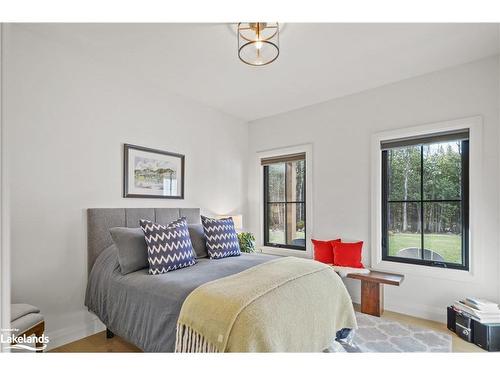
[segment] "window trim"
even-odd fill
[[[258,203],[258,226],[259,230],[256,236],[257,247],[264,253],[268,254],[284,256],[293,256],[303,258],[313,258],[313,252],[311,238],[313,231],[313,198],[311,193],[313,190],[313,175],[312,171],[313,155],[313,148],[312,144],[300,144],[296,145],[273,149],[258,151],[256,153],[255,166],[258,179],[258,185],[254,185],[258,190],[258,194],[259,198]],[[261,164],[261,160],[289,154],[296,154],[298,153],[305,153],[306,186],[305,189],[306,195],[305,199],[306,209],[306,222],[307,227],[305,236],[306,242],[306,251],[279,247],[264,246],[264,178],[263,167]]]
[[[461,155],[462,176],[461,177],[461,199],[452,199],[432,200],[426,199],[421,195],[421,199],[417,200],[412,200],[400,201],[401,203],[410,202],[415,202],[420,204],[422,223],[424,223],[423,212],[425,202],[460,202],[463,218],[461,223],[462,229],[462,236],[461,247],[462,263],[443,262],[420,259],[406,258],[388,255],[387,242],[387,235],[388,229],[387,216],[388,204],[395,201],[389,199],[387,190],[388,186],[387,175],[387,154],[388,150],[384,149],[380,150],[381,156],[381,199],[382,203],[381,218],[382,261],[387,261],[419,265],[423,266],[462,270],[469,271],[469,243],[468,239],[469,223],[469,138],[467,142]],[[432,133],[422,137],[424,141],[423,145],[432,143],[432,141],[441,142],[440,135],[436,134],[434,139]],[[421,194],[423,193],[423,149],[420,145],[420,167],[421,165],[420,176]],[[421,229],[421,242],[424,243],[425,233]]]
[[[275,157],[276,161],[272,163],[266,164],[262,162],[263,186],[263,203],[264,211],[263,220],[264,246],[269,247],[294,250],[299,251],[306,251],[306,244],[303,246],[299,246],[284,244],[273,243],[269,242],[268,223],[268,210],[269,204],[285,204],[285,225],[286,227],[287,213],[286,208],[288,204],[303,204],[304,206],[305,225],[304,230],[304,239],[306,239],[308,230],[307,217],[307,204],[306,200],[307,196],[307,174],[306,155],[304,154],[304,159],[298,159],[294,158],[294,155],[290,155],[290,159],[287,159],[285,154],[281,157]],[[288,162],[299,160],[304,160],[304,170],[305,174],[304,179],[304,201],[286,201],[287,190],[286,187],[287,170],[285,166],[285,200],[282,202],[268,202],[269,196],[267,187],[268,183],[268,173],[266,173],[266,168],[273,164]],[[285,228],[285,237],[287,231]]]
[[[463,282],[485,282],[485,275],[487,264],[482,246],[482,238],[488,235],[485,231],[483,223],[484,219],[481,214],[486,203],[483,199],[482,191],[483,171],[483,120],[481,116],[469,117],[380,132],[372,134],[371,151],[371,222],[370,265],[372,269],[387,272],[404,273],[408,275],[412,275]],[[469,271],[449,268],[433,267],[423,267],[419,265],[393,262],[382,260],[381,237],[381,162],[380,141],[395,139],[441,132],[458,130],[469,128],[469,232],[468,236],[469,246]]]

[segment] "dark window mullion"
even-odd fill
[[[289,181],[290,177],[290,174],[287,169],[289,162],[285,162],[284,181],[284,187],[285,201],[270,201],[269,180],[269,173],[268,165],[264,166],[264,241],[264,245],[268,245],[279,248],[284,248],[300,250],[305,250],[306,246],[302,246],[292,245],[288,240],[289,232],[288,219],[289,221],[288,208],[291,207],[302,205],[304,214],[304,236],[306,232],[305,225],[306,227],[305,218],[306,203],[305,200],[288,200],[288,191],[289,193],[288,183],[292,182],[294,181]],[[270,242],[269,233],[270,227],[269,229],[270,221],[269,216],[271,212],[271,205],[278,205],[284,207],[284,232],[285,240],[283,244]],[[303,172],[304,186],[305,184],[305,167]],[[304,198],[305,196],[305,185],[304,188]],[[293,162],[291,166],[293,167]],[[296,211],[294,213],[296,216]]]
[[[305,201],[306,193],[306,163],[304,159],[303,166],[303,177],[302,175],[303,182],[302,195]],[[303,207],[303,212],[304,232],[304,239],[306,242],[307,236],[307,229],[306,210],[306,205],[304,200]],[[304,249],[306,249],[306,243],[304,243]]]
[[[268,166],[264,166],[263,171],[264,169],[264,245],[268,244],[269,242],[269,206],[268,201],[269,187]]]
[[[420,180],[421,196],[420,194],[421,200],[420,204],[421,220],[421,259],[424,260],[424,221],[425,223],[424,216],[424,185],[423,181],[424,171],[424,165],[423,160],[424,162],[423,149],[423,145],[420,146],[421,157],[420,164],[421,168],[420,175]]]
[[[290,203],[293,204],[293,203],[297,204],[301,204],[306,203],[303,201],[270,201],[266,203],[271,204],[286,204]]]
[[[461,199],[430,199],[428,200],[425,199],[421,200],[389,200],[386,202],[391,203],[420,203],[422,202],[427,203],[431,203],[450,202],[460,202],[463,200]]]
[[[469,161],[469,141],[461,141],[461,165],[462,169],[461,174],[461,195],[462,199],[461,204],[462,218],[462,265],[468,268],[469,264],[469,258],[468,245],[469,237],[468,233],[469,227]]]
[[[424,186],[424,166],[425,162],[424,155],[424,150],[425,144],[420,145],[420,164],[421,168],[420,175],[420,185],[421,191],[419,200],[389,200],[388,186],[390,178],[388,150],[382,150],[382,255],[382,259],[397,262],[456,269],[469,270],[468,234],[469,222],[469,166],[468,164],[469,156],[468,139],[461,142],[462,148],[461,152],[462,156],[461,187],[460,199],[425,199]],[[431,207],[433,203],[452,203],[460,203],[462,215],[461,221],[462,231],[462,263],[452,263],[445,261],[439,262],[437,261],[425,260],[424,251],[426,242],[425,229],[426,220],[424,203]],[[421,204],[419,225],[421,226],[421,253],[419,258],[415,259],[398,257],[389,255],[388,221],[390,209],[388,207],[390,203],[398,203],[403,204],[414,203]]]
[[[287,246],[288,244],[288,217],[287,213],[288,209],[287,203],[288,197],[287,195],[288,191],[287,187],[288,181],[287,182],[288,177],[287,168],[288,170],[287,162],[284,163],[285,168],[285,172],[284,185],[285,183],[284,189],[285,205],[284,203],[285,213],[285,222],[284,220],[285,228],[285,237],[284,241]]]
[[[382,152],[382,200],[382,256],[384,257],[389,255],[388,244],[388,216],[389,212],[388,207],[388,185],[389,181],[388,172],[388,151],[384,150]]]

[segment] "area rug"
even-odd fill
[[[401,352],[451,352],[452,348],[452,339],[451,335],[416,326],[407,325],[394,321],[356,312],[356,316],[358,324],[358,328],[351,339],[343,340],[331,346],[328,351],[364,352],[384,352],[388,353]]]

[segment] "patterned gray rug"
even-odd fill
[[[415,326],[411,326],[387,319],[372,316],[356,312],[356,316],[358,324],[358,328],[355,332],[353,338],[338,342],[329,347],[327,351],[332,352],[397,352],[451,352],[452,348],[452,339],[451,335]]]

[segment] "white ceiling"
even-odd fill
[[[250,67],[238,60],[236,35],[232,25],[224,24],[48,24],[24,25],[34,31],[66,42],[95,58],[111,60],[116,66],[167,91],[174,92],[247,121],[253,120],[298,108],[479,59],[499,53],[499,24],[289,24],[284,25],[280,39],[280,56],[274,63],[263,67]]]

